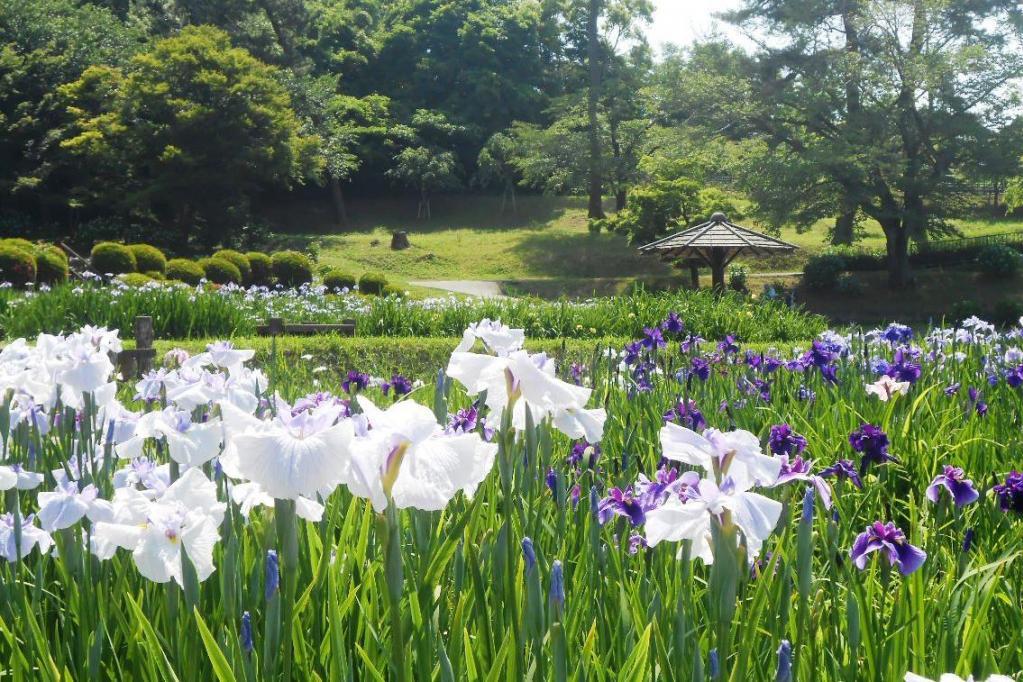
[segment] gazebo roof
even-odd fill
[[[681,231],[640,247],[640,251],[647,253],[656,253],[668,257],[704,257],[708,249],[721,248],[728,250],[733,257],[743,251],[762,253],[769,251],[791,251],[797,249],[795,245],[731,223],[723,213],[715,213],[708,222]]]

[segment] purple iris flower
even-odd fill
[[[789,424],[783,423],[771,426],[769,440],[769,447],[772,453],[776,455],[787,455],[800,454],[804,452],[807,446],[807,441],[805,437],[793,431]]]
[[[391,380],[383,384],[382,388],[384,395],[388,395],[389,391],[393,389],[395,398],[411,393],[413,389],[413,382],[409,379],[399,374],[393,374]]]
[[[557,499],[558,478],[556,473],[553,468],[548,468],[545,478],[546,485],[554,496]]]
[[[822,378],[824,380],[828,383],[834,385],[838,385],[837,370],[837,365],[833,364],[823,365],[819,367]]]
[[[254,649],[254,645],[251,620],[251,616],[249,612],[245,611],[242,616],[241,622],[240,635],[241,645],[243,650],[247,655],[252,653]]]
[[[521,544],[523,555],[526,565],[526,571],[529,572],[536,566],[536,557],[534,545],[530,537],[524,537]]]
[[[944,390],[944,394],[951,397],[957,395],[961,387],[961,383],[957,382],[947,386]]]
[[[593,468],[600,456],[602,451],[599,444],[591,444],[587,442],[581,442],[573,445],[572,449],[567,459],[568,463],[575,468],[578,469],[581,465],[586,468]]]
[[[970,387],[968,390],[968,399],[970,404],[973,408],[977,415],[982,417],[986,415],[988,411],[988,404],[982,400],[980,392],[975,387]]]
[[[834,464],[822,470],[820,476],[825,478],[835,476],[839,481],[848,480],[859,489],[863,489],[863,485],[862,480],[852,461],[848,460],[839,460]]]
[[[629,544],[628,551],[630,555],[634,555],[638,553],[640,549],[648,547],[647,543],[643,535],[634,534],[629,537]]]
[[[801,401],[813,403],[816,399],[816,395],[815,391],[805,386],[800,386],[799,390],[797,394],[797,398]]]
[[[1005,374],[1006,381],[1010,387],[1017,388],[1023,385],[1023,364],[1014,368],[1007,370]]]
[[[680,315],[676,312],[672,311],[668,315],[666,319],[661,324],[661,329],[669,334],[678,335],[682,334],[684,330],[684,324]]]
[[[666,347],[666,342],[659,327],[648,327],[644,329],[644,337],[641,341],[642,346],[650,350],[662,348]]]
[[[941,487],[945,488],[951,495],[956,506],[961,507],[976,501],[979,497],[979,493],[974,487],[972,481],[966,478],[963,469],[949,465],[944,465],[943,472],[934,478],[926,491],[927,496],[933,503],[938,503]]]
[[[474,406],[458,410],[455,414],[450,417],[446,429],[448,433],[462,434],[472,432],[477,426],[479,417],[477,408]]]
[[[582,385],[585,367],[581,364],[573,361],[570,368],[570,374],[573,381],[576,385]]]
[[[909,382],[913,384],[920,378],[922,370],[920,365],[911,361],[908,353],[902,347],[895,351],[894,363],[889,366],[885,374],[899,381]]]
[[[865,569],[868,556],[871,552],[883,551],[892,566],[897,565],[902,575],[909,575],[921,567],[926,559],[927,555],[924,551],[908,543],[904,533],[891,522],[884,523],[876,521],[857,537],[851,550],[850,555],[855,565],[861,570]]]
[[[896,323],[892,323],[881,333],[881,337],[893,345],[907,343],[912,339],[914,334],[912,329],[908,326]]]
[[[1023,514],[1023,473],[1013,470],[1007,476],[1005,482],[994,486],[993,490],[998,497],[1000,509],[1004,512],[1014,512],[1018,514]]]
[[[783,639],[777,651],[777,665],[775,678],[775,682],[791,682],[792,678],[792,648],[789,641]]]
[[[705,341],[701,336],[691,334],[687,338],[680,342],[680,349],[682,353],[690,353],[690,352],[698,349],[699,345]]]
[[[702,381],[707,381],[710,376],[710,366],[706,359],[699,357],[694,357],[691,361],[691,373]]]
[[[279,586],[280,574],[279,561],[277,552],[271,549],[267,551],[265,563],[265,597],[268,602],[277,593]]]
[[[350,394],[364,389],[369,385],[370,379],[368,374],[354,370],[350,370],[341,385],[345,392]]]
[[[889,440],[887,434],[878,427],[868,423],[863,423],[859,429],[850,434],[849,441],[853,449],[861,454],[860,475],[864,475],[868,466],[872,464],[878,465],[890,461],[899,461],[888,453]]]
[[[599,503],[597,516],[600,525],[604,525],[616,515],[628,518],[633,526],[639,526],[645,522],[645,510],[638,500],[634,498],[631,492],[626,492],[617,487],[611,489],[608,495]]]
[[[696,472],[691,471],[680,474],[676,468],[662,468],[657,471],[653,480],[647,479],[642,473],[634,485],[634,496],[639,502],[645,513],[665,503],[670,495],[674,494],[682,499],[686,499],[690,489],[694,489],[699,485],[700,477]]]
[[[555,560],[552,565],[551,572],[551,582],[549,594],[549,598],[550,602],[559,614],[565,603],[565,591],[563,570],[561,560]]]
[[[623,361],[625,364],[630,366],[637,363],[639,360],[643,350],[642,344],[638,341],[627,343],[623,350]]]
[[[665,412],[663,418],[664,422],[675,422],[695,431],[701,431],[707,427],[707,422],[694,400],[690,399],[680,399],[676,405]]]
[[[739,347],[736,338],[732,335],[728,334],[718,345],[718,349],[722,354],[727,355],[739,352]]]
[[[774,485],[781,485],[794,481],[803,481],[813,484],[811,490],[815,489],[826,509],[832,509],[832,492],[830,484],[823,477],[824,473],[815,476],[812,472],[813,462],[797,455],[793,457],[782,453],[778,458],[781,462],[778,479]]]

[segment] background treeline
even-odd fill
[[[259,246],[265,230],[259,203],[300,198],[330,201],[338,226],[347,223],[346,196],[399,191],[417,196],[420,216],[431,216],[431,197],[440,192],[500,192],[505,210],[514,210],[516,190],[588,194],[592,230],[612,229],[643,242],[722,210],[773,227],[791,223],[807,230],[827,220],[834,244],[852,244],[866,219],[881,225],[887,241],[887,266],[893,287],[909,283],[909,242],[955,231],[951,221],[987,205],[997,213],[1023,201],[1019,177],[1023,131],[1017,87],[1023,68],[1021,7],[1013,0],[938,3],[931,0],[751,0],[725,18],[758,37],[759,47],[744,51],[716,39],[655,56],[642,34],[653,9],[645,0],[0,0],[0,229],[4,234],[156,242],[178,252],[207,253],[217,246]],[[605,218],[605,197],[617,211]]]

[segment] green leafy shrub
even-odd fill
[[[34,255],[37,253],[38,249],[37,245],[27,239],[16,237],[2,239],[0,242],[0,246],[7,246],[21,250]]]
[[[20,288],[35,282],[37,271],[37,264],[35,256],[21,248],[10,245],[0,245],[0,281],[9,282],[14,286]]]
[[[92,271],[100,275],[111,274],[115,275],[133,272],[137,272],[137,264],[133,252],[127,247],[122,244],[111,242],[101,242],[93,247],[90,257],[90,267]]]
[[[737,265],[732,265],[728,271],[728,285],[730,289],[739,292],[748,292],[748,271],[745,266]]]
[[[229,249],[221,249],[213,254],[213,258],[221,258],[234,264],[241,274],[241,283],[246,284],[250,284],[252,279],[252,267],[249,259],[244,253]]]
[[[312,265],[308,257],[298,251],[281,251],[272,255],[273,273],[278,283],[286,287],[297,287],[311,282],[313,275]]]
[[[1017,251],[1008,246],[995,244],[984,247],[977,255],[976,262],[979,271],[984,275],[991,278],[1006,278],[1015,276],[1020,271],[1021,257]]]
[[[949,314],[945,321],[949,324],[957,324],[963,320],[975,316],[981,317],[985,314],[982,307],[978,302],[971,300],[962,300],[956,302],[950,307]]]
[[[37,274],[36,279],[39,284],[53,285],[65,282],[68,278],[69,272],[69,261],[63,250],[55,246],[42,246],[36,253]]]
[[[167,261],[166,257],[162,251],[156,247],[148,244],[132,244],[127,247],[135,257],[137,272],[165,272]]]
[[[329,270],[323,277],[323,285],[329,289],[339,291],[344,289],[353,290],[357,283],[356,278],[351,274],[338,270]]]
[[[252,251],[245,254],[249,262],[251,271],[250,278],[251,284],[259,286],[270,286],[273,282],[273,268],[272,259],[265,253]]]
[[[391,284],[387,284],[382,291],[382,296],[395,296],[399,298],[404,298],[405,293],[404,290],[396,285]]]
[[[833,290],[837,285],[839,277],[846,267],[844,257],[833,254],[824,254],[808,259],[804,267],[803,284],[808,288],[818,290]]]
[[[849,296],[855,296],[862,295],[865,289],[863,283],[853,275],[849,273],[844,273],[838,276],[835,286],[835,289],[838,293]]]
[[[193,286],[198,285],[205,276],[205,272],[202,266],[197,262],[181,258],[178,258],[168,261],[165,271],[165,275],[167,279],[180,281]]]
[[[360,278],[358,283],[360,292],[369,295],[383,295],[384,290],[388,283],[386,276],[380,273],[370,272],[363,274]]]
[[[1017,325],[1023,315],[1023,302],[1012,299],[1004,299],[995,303],[992,309],[990,317],[991,321],[997,324],[1008,327]]]
[[[202,259],[200,262],[207,280],[215,284],[242,284],[242,275],[238,267],[232,262],[222,258],[216,257]]]
[[[120,275],[116,278],[123,284],[130,287],[141,287],[156,281],[152,278],[144,273],[128,273]]]
[[[142,274],[144,274],[151,279],[156,280],[162,281],[167,279],[164,272],[160,271],[147,271]]]

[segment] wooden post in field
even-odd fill
[[[136,344],[134,349],[122,350],[118,355],[117,362],[122,379],[126,381],[139,377],[153,370],[156,351],[154,344],[155,335],[152,316],[136,316],[133,325],[133,331]]]
[[[268,327],[268,336],[280,336],[285,334],[285,325],[283,317],[270,317],[268,320],[267,328]]]

